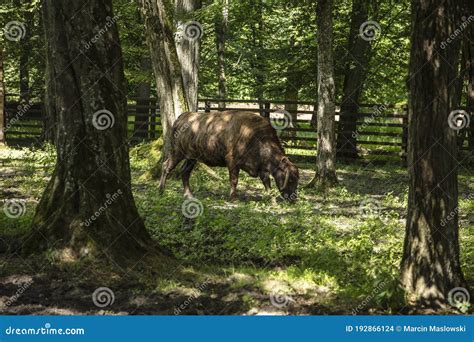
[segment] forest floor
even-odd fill
[[[228,202],[229,184],[225,169],[213,169],[215,173],[199,168],[192,174],[191,183],[196,201],[193,208],[184,208],[180,179],[170,179],[164,195],[157,194],[157,181],[149,175],[154,163],[152,145],[147,144],[131,149],[133,189],[137,206],[149,232],[161,247],[173,256],[169,264],[155,265],[147,258],[126,269],[105,260],[92,263],[82,262],[63,264],[53,263],[49,256],[24,258],[16,252],[29,232],[34,210],[54,166],[54,154],[50,148],[40,150],[0,148],[0,200],[14,199],[25,204],[20,217],[12,218],[0,213],[0,314],[240,314],[249,315],[272,314],[402,314],[418,312],[406,305],[397,280],[404,236],[408,183],[406,171],[398,165],[375,166],[358,164],[338,166],[339,187],[324,192],[302,187],[313,177],[313,165],[300,165],[301,177],[298,203],[290,204],[278,201],[276,190],[265,194],[261,182],[242,173],[239,182],[239,201]],[[473,170],[461,166],[459,180],[460,204],[459,211],[462,267],[469,284],[474,287],[474,201],[468,199],[474,192]],[[93,294],[104,290],[104,306]],[[472,312],[472,308],[462,307],[463,312]]]

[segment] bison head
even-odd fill
[[[291,202],[295,201],[297,197],[297,192],[296,194],[298,184],[299,176],[298,168],[286,157],[283,157],[280,162],[273,174],[274,179],[283,198]]]

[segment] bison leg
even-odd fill
[[[167,178],[169,174],[179,163],[182,159],[183,158],[178,158],[174,156],[171,156],[164,162],[163,167],[162,174],[160,179],[159,190],[161,192],[163,192],[165,187],[166,181]]]
[[[182,179],[184,190],[184,196],[188,198],[192,198],[193,196],[192,192],[190,188],[189,181],[190,176],[197,162],[196,160],[191,159],[187,159],[183,165],[182,170]]]
[[[260,178],[264,186],[266,191],[270,191],[271,187],[271,185],[270,174],[267,172],[261,172],[259,175]]]
[[[231,187],[230,196],[231,200],[235,200],[237,197],[237,190],[236,190],[238,182],[238,178],[240,169],[237,167],[230,167],[229,165],[229,169],[230,183]]]

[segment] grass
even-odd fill
[[[325,193],[300,187],[298,203],[293,205],[278,201],[276,192],[264,193],[262,183],[242,173],[239,183],[239,201],[228,202],[229,188],[227,174],[224,169],[215,169],[215,175],[198,168],[191,177],[191,185],[198,203],[198,216],[192,219],[184,217],[181,181],[171,178],[164,194],[159,196],[157,180],[150,178],[149,173],[156,160],[152,144],[143,144],[131,149],[131,161],[134,196],[140,213],[153,237],[182,263],[196,274],[210,274],[215,281],[225,281],[231,294],[237,293],[242,311],[265,307],[268,303],[268,296],[275,292],[283,293],[304,311],[304,307],[328,307],[330,311],[359,312],[398,312],[403,306],[403,297],[398,287],[397,279],[403,243],[407,200],[407,174],[399,166],[376,166],[339,165],[340,186]],[[0,236],[19,236],[28,232],[35,205],[40,197],[54,163],[54,154],[51,148],[44,150],[16,149],[0,148],[2,197],[26,200],[26,213],[16,220],[0,215]],[[474,193],[473,177],[462,167],[459,178],[460,190],[460,233],[462,265],[468,281],[474,284],[474,229],[473,220],[474,202],[461,194]],[[191,285],[178,277],[147,279],[146,283],[159,293],[180,287],[183,291]],[[302,186],[313,176],[312,165],[300,165]]]

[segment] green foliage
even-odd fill
[[[298,89],[300,100],[316,100],[316,82],[317,78],[316,57],[317,53],[316,36],[316,17],[315,2],[300,0],[296,1],[270,0],[252,1],[229,1],[228,16],[229,20],[226,42],[226,66],[228,98],[257,98],[259,86],[263,88],[263,98],[283,100],[287,89]],[[362,100],[367,103],[406,103],[406,84],[409,47],[409,1],[394,2],[381,1],[369,19],[379,22],[381,29],[381,36],[372,43],[372,54]],[[19,42],[13,42],[3,39],[7,92],[19,95],[20,55],[28,55],[29,84],[35,98],[41,98],[44,86],[44,40],[40,23],[39,1],[23,2],[17,7],[15,0],[11,0],[0,6],[0,26],[4,27],[9,21],[16,20],[25,23],[27,36]],[[118,20],[129,96],[136,96],[137,88],[141,82],[149,83],[153,88],[156,84],[150,66],[143,66],[143,61],[149,59],[149,52],[137,3],[129,0],[114,0],[114,10]],[[200,62],[199,97],[217,97],[218,74],[215,24],[222,10],[222,0],[203,0],[203,7],[196,15],[204,29]],[[340,101],[344,77],[346,49],[351,15],[351,0],[336,1],[334,12],[334,39],[335,71],[338,101]]]
[[[307,297],[334,308],[350,308],[360,313],[366,312],[372,308],[389,312],[403,304],[403,295],[397,282],[405,227],[404,221],[407,202],[406,172],[397,166],[375,167],[340,166],[338,170],[341,186],[323,193],[302,187],[312,176],[311,165],[301,165],[302,179],[298,202],[293,205],[277,200],[277,190],[265,194],[261,182],[242,173],[239,182],[240,200],[229,203],[227,172],[223,169],[215,169],[217,177],[198,167],[190,179],[195,196],[202,204],[202,214],[193,219],[184,216],[181,180],[171,178],[163,195],[158,194],[158,182],[147,175],[159,159],[160,141],[151,144],[141,144],[130,150],[134,196],[140,213],[154,239],[164,248],[172,252],[181,263],[220,274],[233,274],[236,279],[233,285],[234,289],[256,286],[267,292],[277,283],[286,285],[291,295]],[[52,146],[41,150],[0,148],[2,166],[0,184],[2,199],[17,198],[25,200],[26,208],[24,215],[16,219],[0,215],[0,237],[20,237],[28,233],[35,206],[53,169],[55,156]],[[474,269],[471,262],[474,255],[474,225],[470,213],[474,211],[473,202],[467,195],[474,192],[468,173],[460,173],[460,229],[461,261],[468,283],[474,281]],[[149,286],[172,286],[179,279],[162,280],[155,284],[148,279]],[[364,204],[378,204],[371,210],[364,210]],[[249,296],[247,300],[250,307],[254,298]]]

